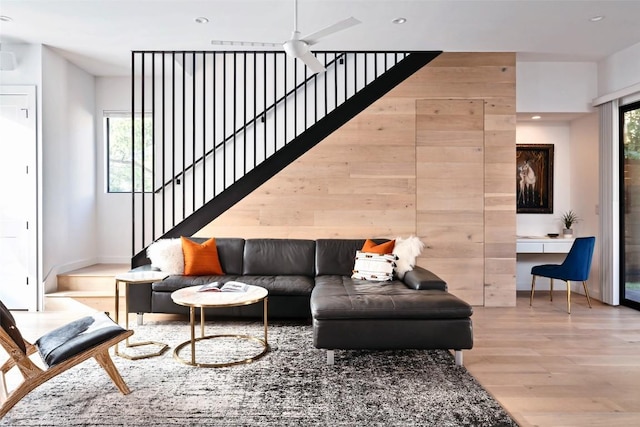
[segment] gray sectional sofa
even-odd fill
[[[467,303],[447,292],[447,284],[435,274],[417,266],[400,280],[373,282],[351,278],[356,250],[362,249],[365,239],[262,239],[216,238],[219,260],[225,274],[221,276],[195,276],[173,275],[161,282],[129,287],[129,310],[140,315],[147,313],[188,313],[188,308],[173,303],[170,293],[182,287],[234,280],[264,287],[269,291],[268,318],[311,318],[314,330],[314,346],[328,350],[327,361],[333,363],[335,349],[392,349],[407,348],[456,350],[456,363],[462,364],[462,350],[473,348],[473,336],[471,319],[472,309]],[[206,312],[207,317],[262,317],[262,307],[258,305],[222,308]],[[204,238],[192,238],[198,242],[205,242]],[[150,265],[137,268],[149,269]],[[381,243],[387,240],[376,240]]]

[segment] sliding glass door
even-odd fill
[[[622,192],[620,213],[621,217],[621,269],[623,276],[620,286],[620,298],[621,304],[640,309],[640,101],[620,108],[620,112],[621,176],[621,188]]]

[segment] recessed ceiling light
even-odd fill
[[[209,22],[209,19],[205,17],[198,17],[194,19],[195,22],[199,24],[205,24]]]
[[[0,21],[6,22],[10,22],[14,20],[10,17],[5,15],[0,15]]]
[[[600,15],[596,16],[594,16],[588,19],[592,22],[596,22],[600,21],[604,19],[604,16]]]
[[[541,116],[539,115],[535,115],[530,118],[533,120],[537,120],[541,119]]]
[[[395,24],[403,24],[407,22],[407,19],[402,17],[400,17],[393,19],[391,22]]]

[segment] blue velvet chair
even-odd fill
[[[562,264],[551,264],[539,265],[532,267],[531,272],[532,276],[532,283],[530,301],[530,307],[532,303],[535,289],[536,277],[546,277],[550,279],[550,299],[553,300],[553,279],[564,280],[567,284],[567,310],[570,315],[571,281],[581,281],[584,289],[589,307],[591,308],[590,299],[586,282],[589,276],[595,243],[595,237],[584,237],[580,238],[576,238],[570,250]]]

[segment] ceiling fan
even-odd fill
[[[314,33],[301,38],[297,26],[297,0],[294,0],[294,23],[291,38],[283,43],[255,42],[212,40],[210,44],[217,45],[258,46],[263,47],[283,47],[284,51],[290,56],[301,60],[314,73],[324,72],[325,68],[310,50],[310,46],[316,44],[320,39],[328,36],[336,32],[344,30],[360,23],[356,18],[351,17],[335,23]]]

